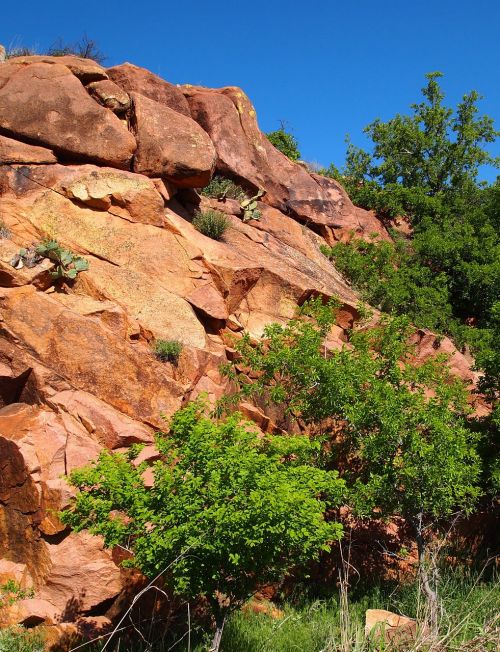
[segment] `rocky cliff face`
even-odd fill
[[[17,57],[0,64],[0,215],[5,227],[0,247],[0,582],[13,578],[24,587],[34,587],[34,597],[19,602],[9,611],[9,620],[28,624],[61,622],[112,613],[126,582],[123,572],[97,538],[69,533],[59,521],[56,513],[71,497],[64,475],[94,458],[102,447],[122,449],[138,442],[150,444],[162,414],[169,416],[186,401],[204,392],[213,400],[228,390],[218,368],[232,356],[231,337],[245,330],[258,337],[267,323],[286,321],[310,295],[338,296],[343,304],[333,336],[341,342],[356,313],[357,296],[318,249],[353,232],[390,237],[373,214],[355,207],[337,182],[311,174],[273,148],[258,128],[255,110],[239,88],[212,89],[175,86],[136,66],[125,64],[105,70],[92,61],[71,57]],[[46,260],[32,268],[15,269],[9,262],[20,249],[48,237],[89,260],[90,266],[72,285],[54,286],[48,271],[52,265]],[[248,192],[264,189],[260,220],[244,223],[238,201],[201,198],[193,189],[206,185],[215,171],[237,180]],[[190,224],[195,209],[213,207],[227,213],[231,226],[220,243],[205,237]],[[150,342],[156,338],[181,341],[184,345],[178,365],[159,362],[151,353]],[[472,378],[467,361],[446,342],[458,374]],[[263,429],[271,427],[269,417],[250,405],[245,408]],[[421,332],[422,355],[433,354],[433,335]]]

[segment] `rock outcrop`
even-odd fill
[[[184,402],[204,392],[213,401],[229,389],[218,368],[233,355],[232,339],[244,330],[258,338],[267,324],[289,320],[303,301],[314,295],[338,296],[343,304],[331,341],[341,342],[356,315],[357,296],[319,249],[322,244],[357,233],[390,237],[373,214],[353,206],[339,183],[309,173],[276,150],[259,130],[252,104],[240,89],[179,88],[129,63],[106,70],[91,60],[68,57],[19,57],[0,64],[0,316],[0,580],[14,579],[35,594],[12,607],[7,615],[10,621],[60,627],[65,623],[114,615],[125,583],[123,572],[95,536],[69,533],[56,516],[72,494],[63,476],[94,458],[102,447],[121,450],[135,443],[152,444],[154,430]],[[32,267],[15,268],[9,263],[21,248],[49,237],[90,262],[74,283],[53,284],[48,260]],[[192,189],[205,185],[215,171],[233,178],[248,191],[262,189],[261,220],[243,223],[238,201],[202,198]],[[215,208],[226,213],[231,226],[219,243],[199,233],[191,223],[195,209]],[[180,341],[184,346],[177,365],[159,362],[151,353],[151,341],[158,338]],[[242,407],[265,431],[273,419],[252,405]],[[470,364],[454,351],[456,373],[470,375]],[[428,335],[420,334],[422,356],[429,355]]]

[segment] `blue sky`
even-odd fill
[[[1,10],[0,43],[46,48],[58,38],[74,42],[85,32],[108,54],[107,66],[127,61],[146,67],[173,83],[191,83],[209,86],[240,85],[255,104],[262,130],[276,129],[282,119],[298,139],[304,160],[341,164],[345,153],[344,136],[349,133],[356,144],[365,145],[362,128],[377,116],[386,120],[418,100],[425,72],[439,70],[446,74],[442,82],[450,103],[455,104],[467,90],[476,89],[485,97],[480,108],[494,118],[500,130],[500,3],[496,0],[417,0],[409,1],[383,0],[256,0],[245,2],[224,0],[176,2],[93,0],[75,3],[49,0],[45,2],[4,3]],[[500,157],[500,142],[490,149]],[[485,171],[485,178],[492,179],[496,173]]]

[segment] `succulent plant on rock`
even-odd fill
[[[244,199],[240,204],[240,206],[243,211],[243,222],[247,222],[251,220],[259,220],[262,214],[260,210],[258,210],[257,205],[257,200],[265,194],[265,191],[260,188],[256,195],[249,198]]]
[[[74,254],[70,251],[62,248],[56,240],[47,240],[36,246],[36,253],[42,257],[47,258],[55,263],[55,267],[50,271],[50,275],[56,280],[63,279],[74,280],[80,272],[88,270],[89,264],[85,258]]]

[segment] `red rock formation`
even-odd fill
[[[90,160],[120,168],[128,168],[136,146],[135,139],[115,115],[94,101],[68,67],[62,64],[36,63],[28,65],[3,64],[13,72],[0,90],[0,128],[2,133],[54,149],[58,154],[78,160]]]
[[[74,634],[80,626],[109,626],[105,616],[123,587],[123,574],[97,538],[68,533],[56,515],[72,494],[63,476],[96,456],[101,448],[122,449],[136,443],[152,444],[154,429],[162,426],[161,413],[169,417],[183,402],[204,392],[214,401],[228,389],[218,367],[234,354],[231,337],[244,329],[259,338],[267,324],[292,318],[298,305],[312,295],[339,296],[344,305],[330,343],[338,347],[356,314],[357,296],[319,249],[320,245],[355,233],[389,235],[373,214],[353,206],[338,182],[311,174],[276,151],[259,130],[252,105],[240,89],[178,88],[129,63],[106,71],[93,62],[75,57],[20,57],[0,64],[0,215],[11,236],[0,238],[0,580],[13,579],[34,590],[35,597],[21,601],[7,614],[12,622],[45,623],[53,634]],[[9,262],[20,249],[49,236],[89,261],[90,267],[73,283],[55,287],[48,273],[52,265],[46,260],[32,268],[15,269]],[[178,189],[207,183],[215,163],[217,170],[239,180],[248,189],[265,189],[260,220],[243,223],[238,201],[221,202]],[[228,214],[231,226],[218,243],[198,232],[191,224],[194,209],[216,208]],[[181,341],[184,345],[178,365],[162,364],[151,355],[150,341],[155,338]],[[247,403],[242,409],[264,430],[272,428],[273,416]],[[446,343],[458,375],[470,377],[469,363]],[[420,356],[433,354],[427,333],[419,334]]]
[[[191,115],[188,103],[180,89],[147,70],[129,63],[126,63],[107,69],[107,74],[111,80],[115,82],[118,86],[128,93],[135,92],[165,106],[186,116],[191,117]]]

